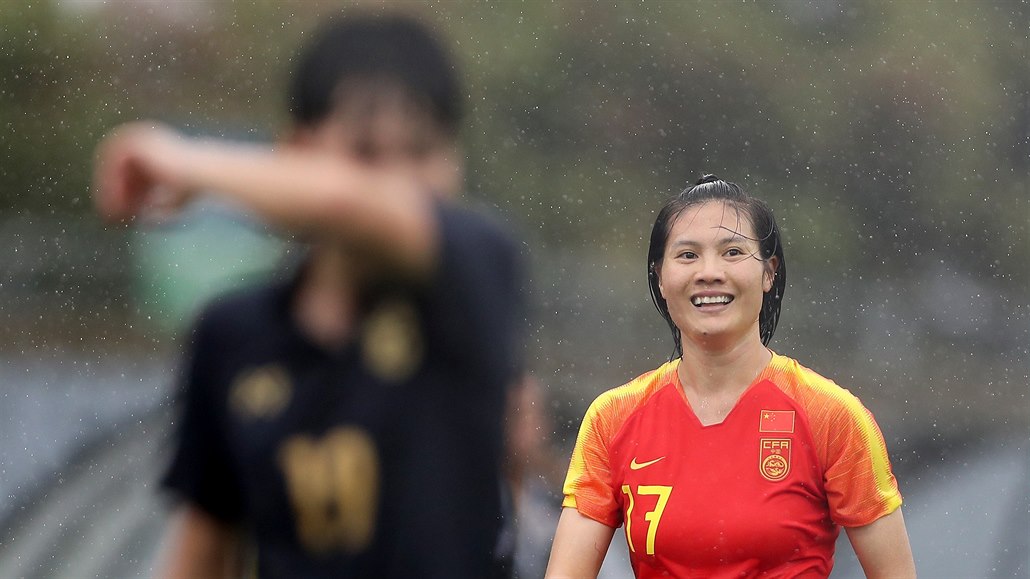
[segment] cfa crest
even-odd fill
[[[759,470],[762,476],[769,481],[776,482],[784,479],[789,474],[791,463],[791,439],[785,439],[761,438],[760,443],[760,459]]]
[[[369,314],[364,324],[362,334],[362,355],[364,364],[371,373],[382,380],[390,382],[398,382],[411,376],[421,363],[424,353],[424,346],[417,313],[413,305],[406,301],[392,300],[383,303]]]
[[[235,381],[230,391],[229,405],[236,413],[249,418],[269,418],[279,414],[286,406],[292,394],[292,384],[288,375],[278,364],[259,367],[240,375]]]

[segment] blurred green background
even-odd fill
[[[645,278],[646,241],[655,212],[665,198],[706,172],[737,182],[771,202],[784,232],[789,275],[782,320],[772,345],[855,391],[876,413],[904,469],[909,449],[1030,429],[1028,406],[1030,159],[1030,69],[1027,64],[1030,5],[1019,1],[927,3],[920,2],[779,0],[767,2],[641,3],[449,2],[388,4],[428,21],[451,42],[467,87],[468,199],[491,207],[521,233],[532,268],[531,368],[546,386],[559,444],[568,444],[585,406],[596,394],[659,364],[672,351],[668,331],[649,303]],[[3,347],[9,356],[45,357],[64,350],[100,360],[114,352],[160,357],[175,356],[179,337],[199,299],[272,268],[289,248],[226,207],[207,208],[161,228],[105,229],[92,214],[88,195],[92,150],[103,133],[118,122],[141,118],[163,119],[189,133],[269,140],[285,129],[284,83],[296,48],[321,17],[340,10],[341,4],[309,2],[74,2],[0,3],[0,236],[7,250],[0,290]]]

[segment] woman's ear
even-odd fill
[[[661,272],[661,262],[656,262],[652,267],[654,274],[659,290],[660,294],[663,299],[667,299],[664,293],[664,288],[663,288]]]
[[[767,293],[772,289],[779,263],[779,260],[777,256],[772,256],[765,262],[766,266],[763,276],[763,293]]]

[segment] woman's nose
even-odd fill
[[[699,268],[696,281],[708,283],[719,282],[724,281],[725,275],[725,270],[723,261],[713,256],[708,257],[702,256],[698,261]]]

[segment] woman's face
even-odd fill
[[[349,92],[339,95],[330,115],[325,119],[311,125],[299,127],[293,138],[293,144],[306,147],[310,150],[336,156],[356,170],[369,169],[376,171],[387,170],[412,177],[430,194],[443,198],[455,197],[462,186],[462,165],[454,145],[425,111],[415,106],[405,92],[393,85],[370,82],[352,88]]]
[[[685,350],[692,342],[706,349],[724,349],[752,339],[760,343],[759,318],[764,293],[771,289],[777,258],[762,262],[753,227],[746,215],[733,206],[720,201],[711,201],[684,209],[672,226],[658,274],[660,293],[666,301],[671,317],[680,332]]]

